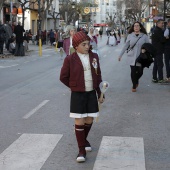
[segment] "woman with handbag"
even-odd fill
[[[125,52],[126,50],[127,54],[127,63],[130,65],[131,69],[131,78],[133,86],[132,87],[132,92],[136,92],[136,88],[137,88],[139,84],[139,80],[140,78],[143,74],[143,68],[141,64],[140,63],[136,63],[136,58],[140,55],[141,51],[141,48],[144,43],[149,43],[149,39],[147,35],[147,33],[145,29],[141,23],[137,21],[138,22],[135,22],[129,30],[129,34],[127,38],[126,43],[123,48],[119,56],[118,60],[121,61],[122,56]]]

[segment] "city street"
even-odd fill
[[[103,34],[103,39],[98,38],[100,54],[100,62],[103,80],[108,81],[110,86],[106,94],[106,98],[101,108],[100,118],[98,122],[94,122],[88,138],[92,146],[93,151],[87,154],[87,161],[81,164],[76,162],[76,157],[78,153],[77,144],[74,132],[74,120],[69,118],[70,100],[70,90],[61,83],[59,79],[60,71],[64,60],[60,58],[59,52],[56,52],[55,48],[46,46],[43,47],[43,54],[40,58],[38,54],[38,46],[30,45],[30,50],[25,57],[17,57],[0,59],[0,170],[170,170],[170,110],[169,104],[170,100],[170,86],[151,83],[152,75],[152,65],[149,69],[145,68],[143,77],[141,79],[136,93],[131,92],[132,86],[130,76],[130,68],[126,63],[126,56],[124,55],[121,62],[118,61],[118,57],[124,43],[124,38],[118,46],[112,47],[106,45],[107,40],[107,36]]]

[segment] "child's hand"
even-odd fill
[[[105,99],[103,97],[102,99],[100,98],[98,99],[99,103],[103,103]]]

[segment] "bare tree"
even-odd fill
[[[143,13],[144,13],[148,6],[149,5],[148,0],[124,0],[124,1],[126,8],[125,14],[127,19],[131,20],[132,21],[140,21],[142,17]]]
[[[36,5],[34,4],[37,3],[37,0],[32,1],[28,0],[23,0],[25,1],[21,0],[17,0],[20,5],[22,9],[22,24],[24,28],[25,20],[25,12],[27,9],[34,10],[36,9],[32,8]]]
[[[66,20],[66,25],[68,25],[72,22],[75,23],[75,21],[79,19],[79,14],[83,13],[82,12],[82,3],[77,3],[75,4],[75,8],[72,8],[72,1],[68,0],[65,1],[65,4],[62,5],[60,9],[60,15],[63,20],[67,19]],[[65,5],[66,4],[68,5]]]

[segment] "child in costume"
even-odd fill
[[[63,48],[66,54],[66,55],[70,55],[71,54],[75,51],[72,44],[72,40],[76,30],[74,26],[70,25],[69,24],[66,28],[66,30],[64,34],[62,36],[64,40],[63,43]]]
[[[82,31],[76,33],[73,37],[73,46],[76,51],[72,54],[67,56],[64,61],[63,65],[61,69],[60,78],[61,82],[71,89],[70,115],[70,117],[75,118],[75,132],[78,145],[79,151],[77,158],[77,162],[85,162],[86,156],[86,152],[92,151],[91,144],[87,141],[87,137],[92,125],[94,117],[98,117],[99,112],[98,105],[98,100],[101,104],[104,100],[100,98],[101,93],[99,85],[102,81],[99,59],[97,54],[90,51],[90,38]]]

